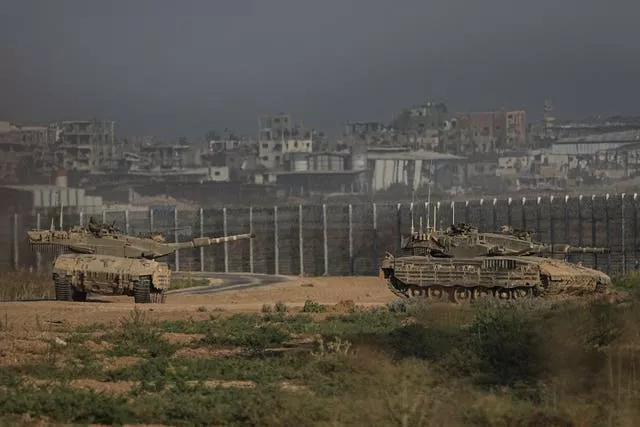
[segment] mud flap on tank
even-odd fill
[[[151,279],[148,277],[140,277],[139,281],[134,282],[134,302],[137,304],[145,304],[151,302]]]
[[[160,303],[164,303],[166,299],[166,294],[164,289],[158,289],[153,286],[151,277],[145,276],[147,277],[142,277],[134,283],[134,302],[137,304]]]

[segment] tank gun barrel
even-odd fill
[[[198,248],[218,244],[240,240],[244,240],[254,238],[256,234],[250,233],[234,235],[229,236],[213,238],[214,237],[203,237],[195,238],[188,242],[172,243],[168,244],[169,248],[173,251],[180,249],[189,248]]]
[[[213,238],[207,237],[195,238],[190,242],[185,242],[186,247],[192,247],[196,248],[229,242],[240,240],[250,239],[255,237],[255,233],[245,233],[247,234],[232,235],[232,236]],[[184,245],[180,247],[185,247]]]
[[[566,248],[566,252],[571,253],[577,253],[598,254],[606,254],[611,252],[610,248],[598,247],[584,247],[574,246],[570,246]]]
[[[531,249],[524,250],[521,252],[538,253],[564,253],[577,254],[581,253],[588,254],[606,254],[611,252],[610,248],[598,247],[588,247],[574,246],[566,244],[556,244],[554,245],[532,245]]]
[[[231,236],[214,238],[210,237],[203,237],[195,238],[188,242],[170,243],[164,243],[157,247],[152,253],[144,256],[153,259],[160,258],[175,252],[180,249],[197,248],[218,244],[240,240],[250,239],[255,237],[255,234],[251,233],[244,234],[234,235]]]

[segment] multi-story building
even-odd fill
[[[266,169],[282,169],[284,166],[284,155],[287,153],[302,152],[313,152],[313,143],[312,132],[303,130],[300,126],[294,126],[291,119],[291,115],[287,114],[280,114],[280,115],[261,117],[259,121],[260,124],[258,146],[258,151],[259,161]]]
[[[54,128],[48,126],[23,126],[4,121],[0,123],[0,181],[7,183],[28,183],[45,182],[52,177],[55,167],[52,147],[55,136]]]
[[[115,136],[115,121],[81,120],[62,121],[55,124],[56,130],[56,158],[59,167],[69,170],[85,171],[100,170],[112,170],[117,168],[117,151]]]
[[[501,111],[459,113],[455,114],[448,134],[446,143],[448,151],[470,154],[481,153],[489,153],[504,149],[521,148],[526,147],[526,113],[522,111]]]
[[[343,124],[343,136],[361,136],[363,139],[365,135],[372,133],[380,132],[386,130],[386,126],[379,122],[370,122],[350,121]]]
[[[527,138],[526,129],[527,131],[526,115],[525,111],[521,110],[509,111],[505,112],[505,131],[503,136],[507,147],[514,148],[521,148],[526,146]]]
[[[445,104],[443,103],[426,102],[425,104],[408,108],[402,110],[400,114],[393,120],[392,127],[397,130],[407,132],[407,131],[420,132],[430,130],[444,130],[447,126],[450,115]]]

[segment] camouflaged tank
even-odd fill
[[[114,226],[100,225],[91,220],[88,227],[75,226],[68,230],[31,230],[27,232],[30,245],[36,251],[53,253],[57,255],[53,265],[53,277],[57,300],[85,301],[88,292],[103,295],[122,295],[133,296],[136,303],[165,302],[166,290],[170,287],[171,273],[169,266],[156,260],[185,248],[196,248],[233,241],[254,238],[254,234],[244,234],[215,238],[203,237],[180,243],[167,243],[161,233],[153,233],[147,236],[133,236],[120,233]]]
[[[381,264],[381,270],[390,290],[396,295],[403,298],[422,297],[432,300],[461,302],[484,297],[492,297],[500,299],[511,299],[561,295],[579,296],[603,292],[611,283],[611,278],[602,272],[566,260],[570,254],[602,254],[610,252],[607,248],[577,247],[565,244],[547,245],[532,241],[532,234],[505,227],[499,232],[480,232],[472,227],[460,223],[442,231],[431,230],[426,233],[417,233],[407,239],[403,239],[401,253],[397,257],[387,252]]]

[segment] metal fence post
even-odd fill
[[[224,242],[224,263],[225,273],[229,273],[229,259],[228,242]],[[227,208],[223,206],[223,233],[224,237],[227,237],[228,235],[227,212]]]
[[[452,218],[452,224],[455,224],[455,201],[451,201],[450,206],[451,206]]]
[[[605,226],[606,238],[606,246],[611,249],[611,240],[610,225],[609,206],[609,202],[610,194],[606,192],[605,197],[605,222],[606,228]],[[606,272],[609,276],[611,268],[611,251],[607,255]]]
[[[179,241],[178,230],[179,226],[178,213],[178,207],[174,208],[174,240],[177,244]],[[180,271],[179,260],[179,250],[175,250],[175,271],[178,272]]]
[[[507,224],[508,226],[512,226],[512,199],[513,198],[509,197],[507,202]]]
[[[484,203],[484,199],[482,197],[479,202],[479,207],[480,205],[479,212],[479,219],[480,227],[484,232],[485,225],[484,212],[483,207]]]
[[[81,211],[79,213],[79,223],[80,227],[83,227],[84,225],[84,213],[85,212]]]
[[[396,251],[400,251],[402,241],[402,237],[401,224],[402,226],[401,217],[401,204],[399,203],[397,204],[396,215],[397,230],[396,239]]]
[[[154,210],[153,208],[149,208],[149,231],[152,232],[154,231]]]
[[[278,218],[278,207],[274,206],[274,255],[275,260],[274,261],[274,266],[275,274],[278,275],[279,273],[279,241]]]
[[[349,256],[349,271],[350,275],[354,275],[354,264],[353,231],[353,213],[352,204],[348,204],[348,234]]]
[[[42,257],[40,250],[35,252],[36,262],[36,269],[39,273],[41,271]],[[40,212],[36,212],[36,229],[40,230],[41,228],[41,216]]]
[[[329,269],[328,246],[328,241],[327,218],[327,208],[326,204],[322,204],[323,216],[323,234],[324,256],[324,276],[329,276]]]
[[[624,205],[625,193],[621,193],[621,234],[622,256],[622,273],[626,275],[626,256],[625,233],[625,207]]]
[[[634,261],[634,269],[638,268],[638,240],[637,236],[638,232],[638,226],[637,203],[637,198],[638,194],[634,192],[633,198],[634,202],[633,203],[633,232],[634,240],[633,238]]]
[[[496,230],[498,229],[497,218],[497,208],[496,203],[497,205],[497,200],[495,197],[493,200],[492,216],[493,214],[493,229]]]
[[[592,246],[596,247],[596,228],[595,205],[595,198],[596,198],[595,194],[592,195],[591,214],[591,224]],[[598,254],[593,253],[594,263],[594,268],[598,269]]]
[[[106,210],[103,210],[102,213],[102,222],[105,223],[106,223]]]
[[[539,196],[537,197],[536,212],[536,234],[540,240],[541,236],[541,197]]]
[[[250,273],[254,274],[254,239],[249,239],[249,255]],[[254,232],[253,219],[253,208],[251,205],[249,208],[249,231],[251,234]]]
[[[469,204],[469,200],[465,200],[465,223],[469,224],[470,222],[470,216],[469,209],[470,211]]]
[[[522,208],[521,215],[522,229],[526,231],[527,231],[528,228],[526,210],[526,197],[522,197]]]
[[[555,244],[555,223],[553,213],[553,203],[554,197],[552,194],[549,199],[549,207],[548,211],[550,228],[550,242],[552,246],[551,247],[551,255],[553,258],[554,254],[554,249],[553,245]]]
[[[125,210],[125,234],[129,234],[130,230],[129,213],[129,209]]]
[[[204,214],[202,206],[199,210],[199,224],[200,238],[204,237]],[[203,272],[205,271],[205,267],[204,258],[205,254],[204,247],[200,247],[199,251],[200,253],[200,271]]]
[[[304,205],[300,204],[298,210],[298,223],[299,227],[298,231],[299,237],[298,235],[299,245],[299,274],[301,277],[304,276],[304,256],[303,229],[304,231],[303,222],[303,206]]]
[[[17,270],[19,269],[19,257],[18,234],[18,227],[19,221],[18,214],[14,212],[13,217],[13,253],[14,269]]]
[[[379,260],[378,262],[377,243],[377,207],[376,203],[372,203],[372,217],[373,215],[372,222],[372,253],[373,265],[376,270],[378,270],[378,266]]]
[[[564,216],[563,220],[564,224],[564,239],[566,243],[570,243],[570,225],[568,211],[568,206],[569,196],[565,194],[565,199],[563,216]]]
[[[414,204],[412,201],[409,206],[410,216],[411,231],[413,232],[414,230],[414,223],[415,225],[414,218]]]
[[[578,241],[579,246],[584,246],[583,237],[583,223],[582,206],[582,202],[583,196],[581,193],[578,198],[578,228],[579,226],[578,235]]]

